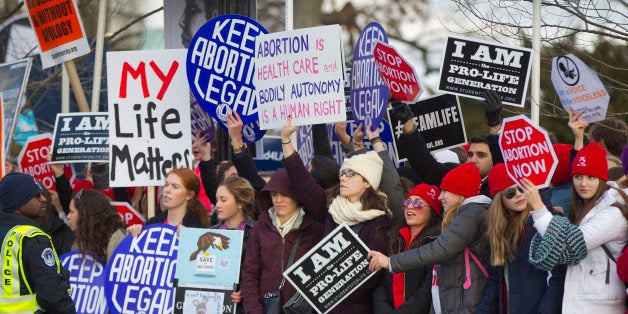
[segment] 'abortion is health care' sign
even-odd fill
[[[341,30],[339,24],[261,35],[256,38],[256,71],[254,82],[259,108],[260,129],[281,128],[288,117],[292,117],[292,125],[302,125],[342,121],[346,119],[341,43]]]

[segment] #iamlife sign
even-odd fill
[[[288,117],[292,117],[292,125],[302,125],[342,121],[346,118],[341,44],[341,30],[338,24],[318,27],[260,35],[256,40],[256,73],[254,77],[261,129],[282,128]]]

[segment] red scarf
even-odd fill
[[[394,307],[396,309],[400,306],[405,302],[405,273],[403,272],[393,274],[392,283],[392,291]],[[410,226],[405,226],[399,229],[399,235],[404,239],[405,243],[405,247],[404,252],[408,251],[412,242],[422,233],[425,228],[420,232],[413,238],[411,240],[411,233]]]

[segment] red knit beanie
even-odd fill
[[[410,191],[406,197],[407,199],[411,196],[417,196],[422,198],[434,211],[439,217],[441,216],[442,206],[441,202],[437,199],[440,193],[439,189],[435,186],[427,184],[419,184]]]
[[[509,187],[516,183],[508,176],[506,168],[504,163],[499,163],[494,165],[490,171],[488,175],[489,193],[492,198],[496,193]]]
[[[605,181],[608,181],[608,167],[606,157],[606,152],[604,148],[595,142],[591,142],[577,153],[572,166],[572,176],[577,174],[582,175],[586,175],[596,177]]]
[[[555,171],[552,177],[551,182],[552,186],[559,186],[564,184],[570,181],[571,177],[569,172],[570,170],[569,164],[570,158],[570,152],[574,146],[567,144],[557,143],[559,144],[552,144],[557,157],[558,163]]]
[[[443,178],[440,185],[441,189],[467,198],[479,195],[481,185],[482,181],[479,170],[476,166],[469,162],[467,162],[449,171]]]

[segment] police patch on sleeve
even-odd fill
[[[43,261],[47,266],[51,266],[51,267],[55,265],[55,257],[53,252],[51,248],[45,248],[42,252],[41,257]]]

